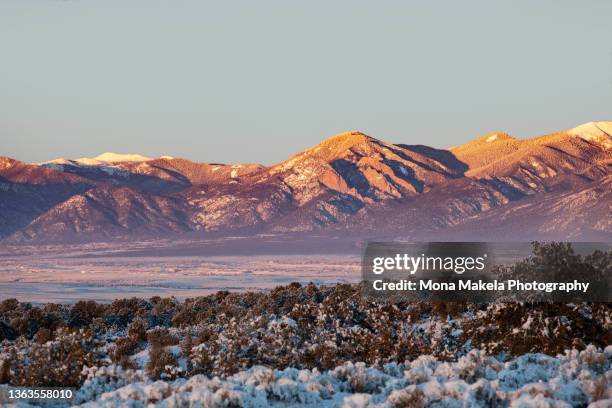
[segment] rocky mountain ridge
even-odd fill
[[[58,159],[38,164],[29,164],[0,156],[0,239],[10,243],[84,241],[163,236],[188,233],[203,237],[209,234],[324,232],[406,237],[410,238],[455,236],[459,239],[467,237],[528,239],[545,238],[606,239],[612,237],[610,182],[612,163],[612,122],[591,122],[569,130],[522,140],[501,132],[488,134],[463,145],[445,150],[425,146],[387,143],[359,132],[347,132],[332,137],[275,165],[268,167],[256,164],[207,164],[166,156],[158,158],[108,153],[92,158]]]

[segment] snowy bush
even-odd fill
[[[610,361],[612,354],[612,308],[606,304],[462,304],[374,302],[362,296],[358,285],[321,286],[292,284],[278,287],[267,293],[219,293],[180,302],[175,299],[122,299],[109,304],[84,302],[73,305],[45,305],[41,307],[8,299],[0,303],[0,383],[18,386],[70,385],[79,387],[79,402],[96,401],[96,406],[113,406],[124,401],[136,401],[133,405],[160,404],[170,406],[257,406],[298,404],[395,407],[428,406],[564,406],[584,406],[612,399]]]
[[[382,370],[359,363],[345,363],[329,371],[286,369],[274,370],[263,367],[254,367],[224,378],[196,375],[187,380],[179,379],[170,382],[138,380],[131,371],[100,371],[90,375],[78,393],[80,402],[85,402],[86,407],[141,406],[152,404],[159,406],[265,407],[270,406],[385,407],[581,407],[610,407],[610,387],[592,381],[603,371],[608,378],[612,376],[612,354],[590,347],[588,353],[572,351],[554,358],[538,354],[528,354],[503,363],[476,350],[466,359],[455,362],[444,362],[430,356],[422,356],[415,361],[400,363]],[[113,378],[122,373],[132,377],[130,382],[99,380],[100,377]],[[595,353],[605,356],[605,361],[597,361],[597,369],[587,360]],[[458,378],[468,370],[469,374],[466,379]],[[481,366],[475,370],[474,361],[479,361]],[[594,387],[599,387],[598,395],[593,394]],[[110,384],[115,384],[116,389],[110,390]]]

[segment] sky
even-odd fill
[[[612,120],[612,2],[607,0],[419,1],[333,1],[77,0],[0,0],[0,154],[30,162],[97,155],[103,152],[137,153],[153,157],[168,155],[204,162],[243,162],[276,163],[340,131],[359,130],[390,143],[423,144],[442,148],[457,145],[489,132],[506,131],[517,137],[528,137],[568,128],[593,120]]]

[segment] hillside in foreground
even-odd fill
[[[252,406],[304,404],[335,406],[373,406],[374,402],[394,407],[464,404],[471,406],[505,406],[519,402],[527,406],[584,406],[610,397],[612,308],[608,305],[537,305],[515,304],[471,305],[444,303],[383,304],[366,300],[356,286],[340,285],[332,287],[302,286],[296,284],[277,288],[269,293],[220,293],[183,302],[162,298],[117,300],[109,304],[82,301],[74,305],[48,304],[40,307],[9,300],[0,303],[0,335],[2,339],[0,382],[20,386],[77,386],[77,403],[91,402],[89,406],[114,406],[127,403],[139,406],[155,403],[195,406],[205,400],[211,406]]]

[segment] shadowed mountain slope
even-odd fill
[[[572,129],[529,139],[517,139],[501,132],[489,134],[447,151],[426,146],[388,143],[358,132],[340,133],[271,167],[254,164],[206,164],[167,156],[151,159],[138,155],[104,154],[91,159],[58,159],[38,165],[28,164],[0,157],[0,236],[12,242],[151,237],[162,237],[167,234],[192,233],[203,238],[212,233],[280,233],[314,231],[345,231],[356,234],[420,237],[449,234],[457,236],[508,237],[535,239],[539,236],[610,237],[610,179],[612,164],[611,122],[591,122]]]

